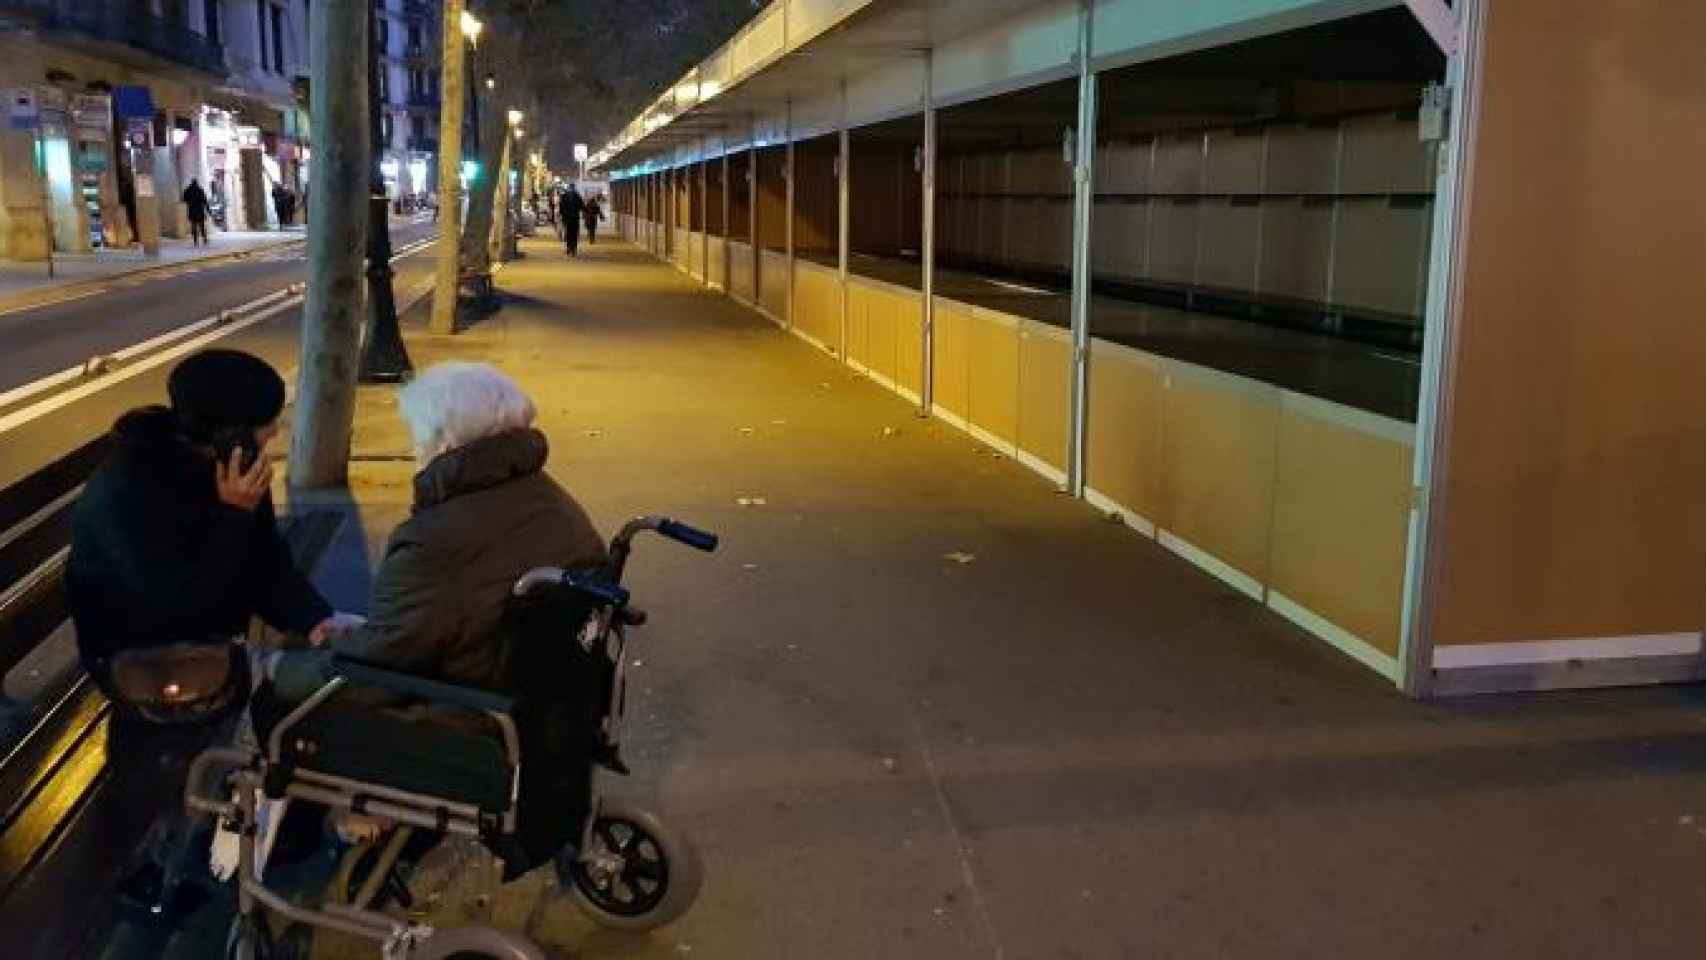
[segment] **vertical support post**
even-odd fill
[[[439,240],[437,245],[434,291],[430,328],[436,334],[454,334],[459,286],[461,220],[461,136],[463,121],[464,77],[464,39],[459,26],[465,6],[463,0],[444,0],[441,64],[441,114],[439,144]],[[316,170],[325,170],[323,163],[316,158]],[[323,115],[317,109],[314,113],[317,124]],[[317,145],[330,138],[316,136]],[[322,221],[317,228],[324,231],[328,226]],[[339,94],[348,94],[348,88],[340,88]]]
[[[709,259],[710,239],[710,213],[708,201],[708,160],[703,159],[703,153],[698,165],[699,181],[698,188],[701,235],[701,254],[700,261],[702,285],[709,286],[711,282]]]
[[[796,149],[792,120],[793,109],[791,99],[785,104],[785,129],[786,147],[784,171],[785,185],[785,253],[787,273],[784,282],[785,294],[783,315],[784,327],[791,328],[795,325],[794,310],[795,229],[796,179],[795,175]]]
[[[1071,321],[1072,345],[1070,387],[1070,413],[1066,492],[1075,497],[1083,497],[1086,484],[1087,423],[1089,379],[1089,321],[1092,281],[1091,243],[1094,202],[1094,164],[1098,131],[1097,76],[1091,65],[1095,5],[1089,0],[1081,0],[1079,31],[1079,90],[1075,140]]]
[[[730,195],[730,154],[726,131],[723,140],[723,152],[721,160],[722,195],[721,199],[723,248],[721,283],[726,294],[732,294],[731,282],[732,276],[730,262],[731,227],[730,222],[732,203]]]
[[[850,133],[848,125],[849,109],[846,82],[844,78],[841,84],[841,112],[839,130],[839,148],[837,164],[838,214],[838,267],[840,298],[840,328],[839,351],[844,363],[848,358],[850,228]]]
[[[1472,176],[1479,125],[1487,8],[1486,0],[1465,0],[1457,6],[1458,30],[1446,70],[1451,102],[1446,140],[1441,144],[1425,316],[1415,453],[1412,468],[1412,495],[1397,684],[1408,697],[1425,699],[1431,692],[1434,654],[1432,584],[1439,561],[1430,535],[1441,506],[1436,482],[1449,468],[1446,442],[1455,413],[1453,384],[1458,354],[1458,326],[1464,294],[1461,266],[1466,242],[1466,218],[1474,185]]]
[[[299,388],[289,460],[289,479],[293,486],[305,488],[335,487],[346,483],[354,412],[360,331],[363,319],[362,270],[369,188],[369,150],[366,39],[372,10],[366,0],[323,0],[311,10],[310,40],[313,58],[312,106],[318,125],[315,186],[310,195],[309,278],[302,322]]]
[[[924,137],[922,167],[922,230],[921,247],[923,308],[919,416],[927,418],[933,414],[933,397],[935,233],[935,194],[937,139],[937,120],[934,100],[933,63],[933,50],[926,50],[924,56]]]
[[[749,206],[749,240],[751,248],[751,262],[752,298],[755,305],[761,304],[760,275],[762,255],[758,214],[759,169],[757,139],[757,119],[755,114],[752,119],[752,128],[749,140],[748,200]]]

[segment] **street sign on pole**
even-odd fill
[[[585,162],[589,156],[589,149],[587,144],[583,143],[576,143],[573,148],[574,159],[578,162]]]

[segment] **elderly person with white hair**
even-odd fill
[[[487,364],[443,363],[426,371],[401,391],[400,410],[412,434],[417,462],[412,515],[393,532],[376,573],[367,623],[331,634],[325,643],[337,653],[393,669],[458,684],[503,691],[505,683],[499,624],[509,592],[520,575],[537,566],[591,569],[606,560],[605,544],[581,506],[544,472],[549,449],[544,435],[533,427],[535,406],[511,379]],[[298,699],[317,687],[324,665],[311,656],[288,655],[270,672],[283,699]]]

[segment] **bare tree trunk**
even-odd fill
[[[289,464],[289,482],[301,488],[325,488],[346,482],[354,407],[360,331],[363,320],[362,262],[367,230],[369,181],[368,80],[366,42],[370,16],[369,0],[321,0],[311,6],[309,35],[312,63],[311,110],[315,120],[315,152],[308,233],[309,273],[301,342],[300,378]]]
[[[462,237],[462,251],[465,264],[471,272],[486,273],[492,268],[489,241],[493,225],[497,177],[503,143],[507,136],[507,112],[498,96],[485,96],[480,111],[480,133],[479,180],[470,184],[468,217]]]
[[[500,159],[494,179],[493,200],[494,212],[491,238],[488,248],[490,258],[500,262],[508,259],[507,233],[509,229],[510,212],[509,199],[510,189],[509,174],[512,163],[512,153],[514,145],[513,128],[505,127]]]
[[[439,219],[440,233],[436,251],[436,269],[430,328],[434,334],[454,334],[459,290],[459,273],[461,132],[465,91],[464,68],[464,38],[460,31],[461,16],[465,8],[462,0],[444,0],[442,24],[443,42],[441,62],[441,116],[439,144]]]

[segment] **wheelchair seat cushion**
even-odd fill
[[[489,814],[502,814],[510,808],[513,776],[501,739],[485,719],[467,713],[451,721],[439,715],[344,703],[335,698],[311,713],[286,735],[283,747],[301,769],[473,806]]]

